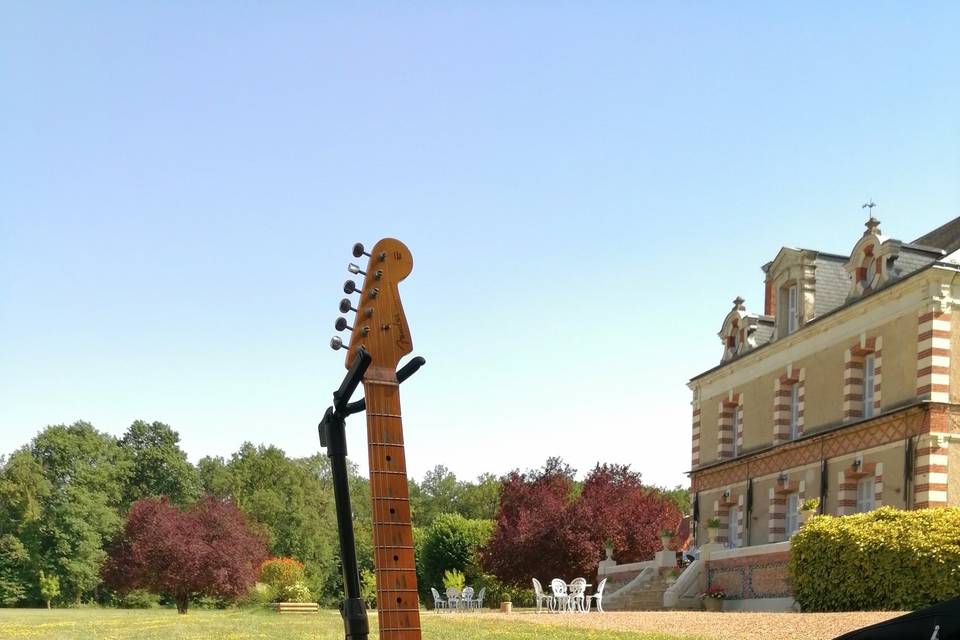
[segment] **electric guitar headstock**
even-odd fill
[[[412,351],[412,341],[398,291],[398,283],[409,275],[413,265],[412,256],[404,243],[392,238],[383,238],[368,253],[360,242],[353,246],[353,255],[357,258],[368,257],[365,270],[352,263],[347,267],[350,272],[364,277],[363,283],[359,288],[352,279],[345,282],[343,289],[348,296],[359,292],[361,298],[355,303],[349,296],[340,301],[340,310],[342,314],[355,313],[352,324],[346,317],[338,317],[334,327],[339,331],[350,330],[350,341],[346,343],[337,335],[330,342],[332,349],[347,348],[345,366],[349,369],[361,346],[371,357],[371,363],[364,377],[365,380],[376,379],[390,381],[396,381],[396,367],[400,360]]]

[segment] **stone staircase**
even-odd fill
[[[669,569],[661,571],[645,583],[617,591],[604,598],[603,605],[605,611],[654,611],[663,610],[663,596],[668,587],[665,579]]]

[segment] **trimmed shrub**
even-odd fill
[[[159,596],[144,589],[135,589],[119,597],[116,604],[121,608],[128,609],[149,609],[158,606],[160,600]]]
[[[916,511],[901,511],[887,506],[868,513],[841,517],[815,516],[792,537],[789,569],[796,600],[804,611],[902,610],[916,609],[960,595],[960,509],[928,509]]]
[[[310,594],[305,584],[306,579],[304,565],[296,559],[284,557],[266,559],[261,565],[259,581],[269,585],[273,588],[275,596],[279,601],[294,602],[305,602],[310,601]],[[305,600],[295,599],[304,597],[305,591]]]
[[[253,606],[266,606],[276,600],[276,593],[273,587],[268,584],[261,582],[257,582],[248,594],[246,604]]]

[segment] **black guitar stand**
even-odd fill
[[[345,431],[345,420],[348,416],[366,409],[365,399],[353,402],[348,401],[359,384],[371,362],[371,356],[361,347],[357,352],[355,359],[338,390],[333,393],[333,406],[329,407],[318,427],[321,446],[326,448],[331,465],[345,592],[345,597],[340,607],[345,629],[345,640],[368,640],[369,627],[365,605],[361,595],[359,574],[356,556],[346,461],[347,451]],[[397,380],[401,383],[418,370],[425,362],[425,358],[417,356],[397,371]]]

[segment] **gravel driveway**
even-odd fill
[[[809,613],[739,613],[733,612],[715,613],[688,611],[665,612],[612,612],[601,615],[596,613],[567,615],[523,613],[512,616],[515,620],[533,624],[558,625],[604,630],[660,632],[678,636],[690,636],[715,640],[751,639],[760,640],[829,640],[845,632],[895,617],[902,614],[898,612]]]

